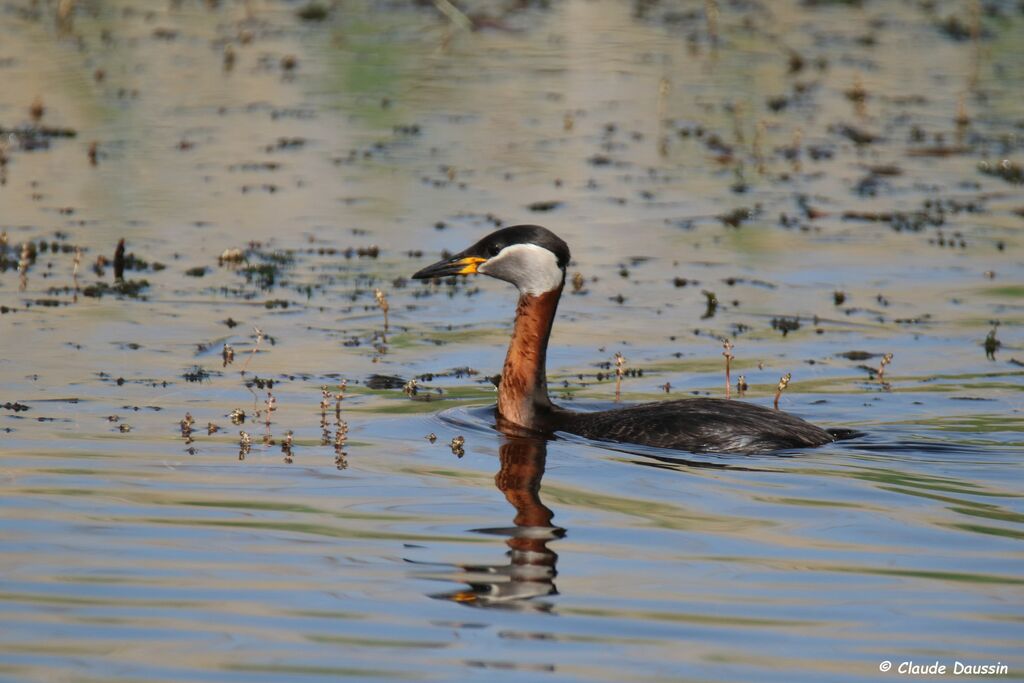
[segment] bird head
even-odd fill
[[[566,270],[570,259],[569,246],[554,233],[540,226],[530,225],[518,225],[500,229],[486,236],[468,248],[446,259],[426,267],[413,275],[413,279],[432,279],[455,275],[482,274],[512,283],[523,293],[535,296],[560,288],[564,283]]]

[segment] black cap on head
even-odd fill
[[[495,257],[506,247],[521,244],[532,244],[550,251],[555,257],[559,268],[564,272],[570,262],[570,253],[568,245],[551,231],[541,226],[533,225],[517,225],[500,229],[488,235],[463,251],[417,272],[412,277],[416,279],[428,279],[461,274],[471,274],[477,272],[478,265]]]
[[[559,267],[565,270],[570,260],[570,252],[567,243],[545,227],[534,225],[516,225],[500,229],[488,235],[463,252],[466,255],[488,258],[495,256],[505,247],[516,244],[533,244],[544,248],[550,251],[556,256]]]

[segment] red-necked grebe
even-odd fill
[[[520,292],[514,327],[498,389],[497,413],[502,420],[527,429],[547,433],[562,431],[593,439],[677,449],[693,452],[759,453],[782,449],[819,446],[837,439],[833,434],[792,415],[742,401],[710,398],[693,398],[655,402],[596,412],[574,412],[552,404],[547,391],[545,364],[548,341],[563,286],[570,257],[568,245],[551,231],[539,226],[521,225],[498,229],[464,251],[415,273],[412,278],[425,279],[479,273],[512,283]]]

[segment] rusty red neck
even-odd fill
[[[531,429],[542,429],[542,419],[551,409],[552,405],[548,396],[546,378],[546,355],[548,340],[563,287],[554,290],[537,295],[521,294],[517,308],[514,329],[504,365],[498,393],[498,411],[501,417],[514,424]]]

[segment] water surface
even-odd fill
[[[362,2],[331,5],[324,21],[301,21],[293,3],[81,2],[66,19],[43,3],[0,1],[0,124],[4,129],[0,229],[8,235],[0,281],[0,676],[9,681],[552,680],[878,680],[880,661],[1003,663],[1021,677],[1024,509],[1021,492],[1024,285],[1021,150],[1024,18],[1013,4],[988,4],[978,20],[961,4],[721,3],[713,31],[699,5],[569,0],[563,4],[466,7],[480,30],[460,30],[431,6]],[[623,401],[724,394],[722,336],[735,343],[732,373],[750,383],[746,399],[770,405],[780,375],[793,373],[780,407],[824,426],[861,430],[865,436],[814,450],[744,458],[609,446],[566,436],[547,442],[499,435],[490,412],[516,294],[498,281],[419,284],[408,275],[502,224],[542,222],[569,241],[580,287],[567,286],[548,361],[555,400],[584,409],[613,403],[612,354],[628,358]],[[133,296],[95,289],[114,282],[111,261],[119,238],[134,256],[125,278],[149,283]],[[20,287],[19,260],[24,242],[37,245]],[[39,126],[74,129],[75,137],[39,137]],[[379,287],[389,300],[388,330],[373,293]],[[37,96],[45,110],[36,125],[29,110]],[[83,249],[75,292],[75,247]],[[217,260],[237,248],[242,262]]]

